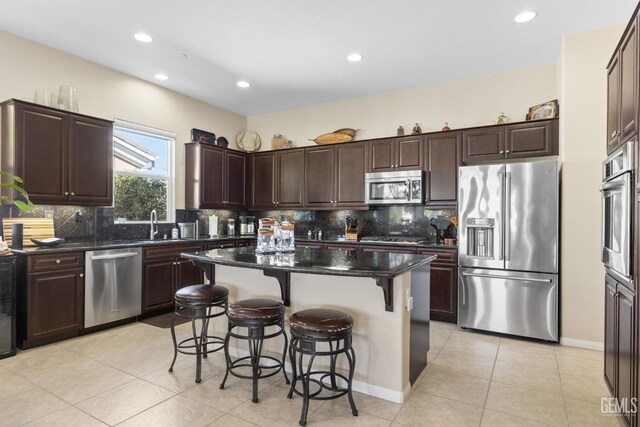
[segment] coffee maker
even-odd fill
[[[256,216],[250,216],[240,215],[239,218],[240,235],[255,235],[256,231]]]

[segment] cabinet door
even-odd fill
[[[371,160],[370,163],[370,172],[376,172],[390,171],[394,170],[396,158],[395,141],[392,137],[389,139],[379,140],[371,142],[369,147]]]
[[[279,208],[284,208],[299,207],[303,206],[304,184],[304,150],[291,150],[277,153],[277,176],[276,180],[277,190],[277,194],[276,203]]]
[[[608,86],[607,109],[607,154],[609,154],[617,148],[619,144],[619,137],[620,133],[619,123],[620,99],[619,95],[620,73],[620,69],[619,56],[616,56],[608,69]]]
[[[319,147],[306,150],[305,159],[305,206],[333,206],[335,190],[335,151],[334,147]]]
[[[171,307],[173,303],[175,267],[174,266],[175,258],[154,261],[143,261],[142,301],[142,312],[144,313],[162,308]]]
[[[226,153],[226,160],[225,164],[226,170],[225,176],[226,198],[225,197],[226,206],[233,207],[241,207],[245,206],[245,187],[246,165],[246,156],[241,153],[235,153],[230,151]]]
[[[621,404],[625,404],[630,410],[631,398],[636,397],[634,390],[634,369],[635,353],[634,348],[635,310],[635,294],[619,283],[617,296],[618,298],[618,370],[617,398]],[[629,418],[631,414],[626,414],[625,417]]]
[[[262,153],[251,155],[251,173],[252,177],[251,198],[251,203],[252,207],[274,208],[276,200],[275,191],[276,155],[272,152],[267,153]]]
[[[423,169],[424,163],[424,147],[421,143],[421,136],[409,136],[396,139],[396,159],[395,170],[406,170]]]
[[[617,366],[617,299],[616,295],[617,289],[617,282],[607,275],[605,278],[605,333],[604,344],[605,348],[604,357],[604,378],[612,394],[615,396],[617,384],[616,380],[617,376],[616,372]]]
[[[70,116],[69,158],[69,203],[74,204],[105,206],[110,206],[112,202],[113,176],[113,126],[111,122],[76,116]]]
[[[620,122],[620,141],[626,141],[628,137],[636,132],[636,126],[638,101],[637,86],[638,78],[637,63],[638,59],[637,52],[637,35],[636,26],[635,24],[630,27],[626,37],[621,45],[620,56]]]
[[[485,160],[504,159],[504,131],[503,127],[493,127],[491,128],[484,128],[471,130],[463,132],[463,163]]]
[[[33,203],[51,203],[58,204],[67,201],[68,177],[67,171],[68,163],[69,115],[65,113],[33,106],[15,105],[15,174],[21,177],[24,181],[24,187]]]
[[[83,326],[84,316],[84,282],[82,269],[74,269],[49,273],[35,274],[28,275],[27,332],[26,341],[37,340],[59,336],[62,338],[75,335]]]
[[[457,187],[458,169],[460,162],[460,148],[461,134],[458,132],[451,132],[428,137],[426,139],[425,145],[427,173],[426,192],[426,202],[427,206],[437,204],[454,204],[457,200]]]
[[[430,316],[432,320],[442,321],[456,323],[457,319],[457,266],[454,264],[432,263],[430,269]]]
[[[190,260],[178,259],[175,264],[177,271],[176,278],[175,291],[189,285],[200,284],[204,284],[204,278],[203,269],[194,265],[194,263]]]
[[[212,148],[206,147],[201,145],[201,164],[200,168],[201,172],[200,195],[200,203],[199,208],[214,208],[223,206],[224,198],[224,166],[225,154],[222,149]]]
[[[547,156],[555,154],[554,151],[554,141],[552,129],[552,125],[557,125],[557,121],[553,121],[533,122],[506,126],[506,148],[505,153],[508,158],[520,158],[540,156]]]
[[[367,147],[365,143],[354,143],[336,147],[336,205],[353,207],[366,206],[364,199],[365,187],[365,180]]]

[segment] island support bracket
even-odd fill
[[[393,278],[375,277],[376,284],[382,288],[383,292],[385,307],[385,311],[392,312],[394,311],[393,302]]]
[[[285,271],[273,270],[265,269],[263,272],[264,276],[273,277],[277,279],[280,285],[282,299],[285,306],[290,306],[290,272]]]
[[[215,284],[215,265],[210,263],[201,262],[199,261],[193,260],[194,265],[203,269],[204,270],[205,278],[208,279],[210,284]]]

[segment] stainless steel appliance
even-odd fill
[[[386,244],[398,244],[415,245],[423,243],[427,240],[421,237],[392,236],[368,236],[360,239],[361,242],[366,242]]]
[[[197,237],[198,233],[197,220],[196,222],[182,223],[178,223],[180,235],[180,238],[187,239],[193,239]]]
[[[424,186],[423,182],[424,176],[423,171],[419,170],[412,170],[408,171],[386,172],[365,173],[365,203],[372,205],[399,204],[422,204],[424,201]]]
[[[85,283],[85,328],[136,316],[141,313],[142,256],[140,248],[118,249],[86,252],[85,259],[86,278]]]
[[[558,165],[556,161],[546,161],[459,167],[459,261],[458,322],[460,326],[554,341],[558,341],[558,280],[559,192]]]
[[[602,211],[602,260],[608,273],[633,290],[633,282],[631,274],[631,245],[633,198],[633,185],[632,172],[634,168],[634,142],[632,141],[617,150],[608,157],[603,164],[603,182],[600,188],[603,196]]]

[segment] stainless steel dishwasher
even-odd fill
[[[136,316],[141,313],[142,260],[141,248],[127,248],[86,252],[85,259],[86,276],[85,281],[85,328],[99,325]]]

